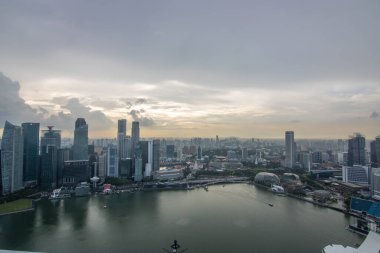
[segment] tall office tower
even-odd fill
[[[22,130],[20,126],[16,126],[7,121],[6,120],[3,132],[1,146],[1,166],[2,194],[6,195],[23,188],[23,141]]]
[[[53,130],[53,126],[48,126],[48,130],[43,130],[41,138],[41,151],[39,181],[40,187],[43,189],[49,189],[56,188],[58,183],[58,150],[61,146],[61,130]]]
[[[117,177],[119,176],[118,165],[118,160],[117,147],[112,145],[109,145],[107,149],[107,164],[106,169],[107,167],[107,171],[106,175],[109,177]]]
[[[216,135],[216,148],[219,148],[220,146],[219,137],[220,136]]]
[[[135,149],[134,167],[133,178],[134,176],[134,181],[141,181],[143,178],[144,173],[143,168],[144,165],[142,157],[143,155],[143,146],[147,146],[145,147],[149,146],[144,144],[148,142],[141,142],[141,141],[136,144]]]
[[[22,123],[23,143],[23,178],[24,184],[32,183],[36,183],[37,181],[39,161],[39,133],[40,123]]]
[[[126,136],[125,142],[126,152],[126,157],[128,158],[132,158],[131,145],[131,138],[130,136]]]
[[[125,136],[127,132],[127,120],[125,119],[121,119],[119,120],[118,121],[118,133],[124,133]]]
[[[166,158],[170,159],[174,158],[175,146],[173,145],[167,145],[166,148]]]
[[[153,139],[153,172],[158,171],[159,171],[160,167],[160,141],[159,139],[155,139],[154,141]]]
[[[140,133],[139,122],[137,121],[133,121],[132,124],[132,128],[131,145],[131,153],[132,151],[131,157],[134,157],[135,155],[135,148],[137,144],[140,140]]]
[[[57,184],[58,186],[62,185],[63,181],[63,176],[64,162],[71,160],[70,159],[70,154],[71,150],[68,148],[61,148],[63,149],[58,149],[57,154]]]
[[[107,159],[107,153],[105,152],[101,154],[100,153],[98,160],[98,177],[102,179],[105,179],[106,175]]]
[[[301,151],[299,154],[300,158],[300,163],[303,169],[309,172],[311,169],[311,156],[309,152],[305,151]]]
[[[198,146],[197,153],[197,159],[200,160],[202,159],[202,150],[201,146]]]
[[[74,137],[73,154],[73,160],[88,160],[88,126],[84,118],[78,118],[75,123]]]
[[[151,140],[147,141],[140,141],[136,144],[135,149],[135,157],[143,159],[142,160],[142,171],[143,177],[146,173],[146,169],[148,169],[151,173],[151,170],[153,158],[152,154],[153,144]]]
[[[288,168],[293,168],[293,167],[295,163],[295,154],[296,154],[294,138],[294,132],[292,131],[286,131],[285,134],[285,146],[286,150],[285,161],[285,166]]]
[[[126,133],[127,121],[124,119],[120,119],[122,120],[118,120],[118,125],[117,142],[118,156],[119,160],[125,158],[127,158],[127,146]]]
[[[379,136],[373,141],[372,141],[370,146],[371,150],[370,149],[371,155],[371,163],[372,167],[380,168],[380,136]]]
[[[365,150],[365,138],[362,134],[356,133],[354,137],[353,135],[349,140],[348,155],[348,166],[359,165],[365,165],[366,163]]]
[[[242,160],[247,160],[248,158],[248,152],[247,148],[243,147],[245,148],[242,148]]]
[[[142,166],[142,159],[137,157],[135,159],[135,168],[134,181],[137,182],[142,181],[143,177]]]

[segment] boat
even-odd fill
[[[58,189],[53,190],[52,194],[49,197],[50,200],[57,200],[65,198],[70,197],[70,194],[66,194],[62,193],[62,188],[58,188]]]

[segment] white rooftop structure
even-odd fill
[[[323,250],[323,253],[379,253],[380,251],[380,234],[372,231],[371,230],[362,244],[361,244],[359,248],[356,249],[351,247],[345,247],[341,245],[336,245],[334,244],[326,246]]]

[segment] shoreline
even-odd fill
[[[15,211],[3,213],[0,214],[0,216],[4,216],[9,215],[21,213],[33,211],[35,210],[35,207],[30,208],[26,209]]]
[[[315,201],[304,198],[303,197],[288,193],[285,193],[285,195],[295,199],[301,200],[315,205],[333,210],[340,212],[344,214],[352,216],[356,218],[361,218],[363,217],[359,215],[351,212],[344,209],[339,208],[325,204]],[[270,189],[267,186],[258,184],[254,182],[248,183],[256,186],[267,189]]]

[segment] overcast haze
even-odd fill
[[[160,137],[225,136],[282,138],[285,130],[294,130],[297,138],[346,138],[354,132],[361,132],[371,139],[380,134],[380,1],[353,0],[321,1],[252,1],[195,0],[117,1],[36,1],[0,0],[0,99],[0,127],[8,120],[16,124],[28,121],[41,122],[42,126],[53,125],[64,130],[66,136],[72,135],[75,118],[84,116],[89,124],[90,137],[116,137],[116,119],[127,118],[129,129],[133,120],[139,120],[142,126],[142,135]]]

